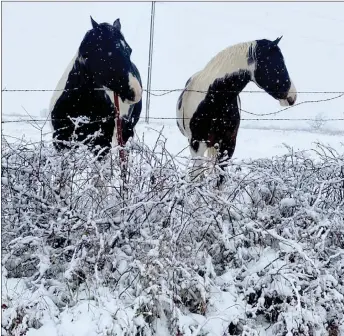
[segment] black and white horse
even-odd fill
[[[184,90],[178,99],[177,108],[177,124],[182,134],[188,138],[191,154],[194,159],[194,167],[191,174],[193,179],[202,174],[202,158],[206,152],[209,157],[216,157],[223,170],[234,153],[240,120],[240,103],[239,94],[251,80],[259,87],[263,89],[271,96],[279,101],[282,106],[294,105],[297,97],[295,86],[291,80],[281,51],[278,45],[281,37],[273,41],[264,39],[233,45],[223,50],[210,60],[204,69],[193,75],[187,82]],[[218,186],[223,182],[224,177],[221,172]]]
[[[54,132],[53,133],[54,145],[57,150],[68,149],[72,138],[78,142],[84,142],[97,153],[102,150],[100,158],[108,152],[116,138],[115,115],[113,93],[117,94],[119,98],[122,123],[122,136],[124,143],[133,135],[133,130],[140,116],[142,107],[142,84],[138,69],[131,61],[132,50],[126,41],[121,30],[120,19],[115,20],[113,25],[106,23],[98,24],[91,16],[92,29],[87,32],[83,39],[75,56],[65,71],[58,84],[50,103],[51,121]],[[80,124],[80,117],[85,119]],[[74,120],[79,119],[79,123]]]

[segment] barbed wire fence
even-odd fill
[[[260,114],[245,110],[241,108],[241,112],[254,116],[248,118],[242,117],[241,121],[252,121],[256,122],[265,121],[307,121],[315,130],[327,122],[344,122],[344,111],[342,112],[343,116],[342,118],[304,118],[274,118],[271,116],[279,114],[291,108],[304,104],[314,104],[322,102],[326,102],[342,98],[344,97],[344,91],[298,91],[298,94],[312,94],[316,95],[321,94],[335,94],[335,96],[327,98],[315,100],[305,100],[293,105],[273,112]],[[53,133],[52,129],[48,131],[44,131],[45,126],[50,120],[50,112],[43,118],[36,118],[30,115],[28,111],[22,106],[26,114],[27,115],[16,115],[21,119],[9,119],[0,121],[3,124],[28,123],[40,133],[40,141],[28,141],[26,145],[33,145],[41,143],[46,136]],[[149,93],[155,96],[159,97],[174,93],[174,92],[187,91],[206,94],[209,91],[195,90],[184,89],[152,89]],[[2,92],[43,92],[66,91],[71,91],[63,89],[59,90],[43,89],[3,89]],[[159,116],[157,117],[152,116],[148,119],[159,121],[174,120],[182,119],[184,118]],[[8,138],[17,141],[22,142],[23,138],[17,137],[13,135],[5,134],[2,130],[2,137],[7,142]],[[264,91],[254,90],[245,90],[240,93],[248,94],[265,93]],[[106,121],[106,117],[98,120],[88,121],[88,123],[95,123],[101,121]],[[140,116],[140,121],[145,121],[148,125],[147,116]],[[95,90],[109,90],[101,88]],[[184,158],[183,154],[179,157]],[[61,118],[57,120],[66,120]],[[226,92],[234,92],[228,90]],[[230,116],[226,120],[230,120]],[[116,117],[112,116],[109,119]],[[79,90],[76,88],[72,90]],[[180,152],[183,152],[185,148]]]
[[[297,106],[305,104],[311,104],[330,101],[342,98],[344,95],[344,91],[298,91],[297,94],[336,94],[336,96],[332,97],[314,100],[305,100],[295,104],[273,112],[265,113],[257,113],[241,108],[241,112],[258,117],[276,115]],[[201,93],[205,94],[212,91],[198,90],[191,90],[183,88],[178,88],[174,89],[153,89],[149,91],[143,88],[143,91],[147,92],[151,95],[159,97],[176,92],[188,92]],[[31,89],[2,89],[2,92],[65,92],[78,90],[78,87],[73,89]],[[241,118],[241,120],[252,121],[265,121],[269,120],[274,121],[317,121],[317,119],[311,118]],[[2,123],[36,122],[45,122],[49,119],[49,115],[43,119],[32,118],[28,119],[2,120]],[[149,117],[149,119],[158,120],[167,120],[190,119],[185,117],[184,118],[159,116],[157,117]],[[254,90],[244,90],[239,93],[247,93],[251,94],[256,93],[265,93],[264,91]],[[321,119],[324,121],[344,121],[344,117],[342,118],[333,118]],[[233,93],[237,91],[226,90],[224,91],[213,90],[213,93],[225,92],[229,93]],[[144,119],[147,123],[147,114],[146,117],[141,116],[140,119]],[[107,89],[100,88],[95,90],[107,91]],[[98,122],[104,120],[103,118],[92,122]],[[57,119],[61,121],[66,119]],[[212,116],[211,119],[215,119]],[[230,120],[228,116],[227,120]]]
[[[343,117],[335,118],[325,118],[321,117],[309,118],[280,118],[272,117],[292,108],[304,104],[314,104],[336,100],[344,97],[344,91],[298,91],[297,94],[311,94],[315,95],[324,94],[331,94],[336,96],[321,99],[305,100],[291,106],[283,108],[273,112],[265,113],[257,113],[241,108],[241,112],[248,114],[253,117],[241,117],[242,121],[252,121],[256,122],[267,121],[307,121],[315,130],[327,122],[344,122],[344,109],[342,112]],[[40,134],[40,141],[35,142],[29,141],[28,144],[33,145],[42,142],[43,138],[53,133],[54,130],[44,131],[44,128],[50,120],[50,111],[44,118],[37,118],[29,114],[29,112],[22,106],[26,114],[20,115],[15,115],[20,119],[9,119],[0,121],[3,124],[14,124],[25,123],[29,124],[36,129]],[[211,91],[194,90],[190,90],[183,88],[177,88],[173,89],[153,89],[148,93],[154,96],[159,97],[178,92],[185,91],[206,94]],[[78,87],[71,90],[61,89],[11,89],[3,88],[1,92],[44,92],[67,91],[78,90]],[[183,118],[163,116],[150,116],[148,119],[159,121],[175,120],[176,121]],[[7,134],[2,131],[2,137],[5,138],[20,141],[24,140],[22,138]],[[254,90],[244,90],[239,93],[248,94],[254,94],[265,93],[264,91]],[[107,118],[102,118],[91,121],[87,123],[105,122]],[[139,120],[148,123],[146,114],[145,116],[141,115]],[[105,88],[95,89],[95,90],[112,91]],[[228,90],[226,92],[233,92],[235,91]],[[66,120],[61,118],[57,120]],[[145,88],[143,91],[148,92]],[[215,92],[221,92],[219,91],[212,90]],[[226,120],[230,120],[230,116]],[[109,119],[116,117],[112,116]],[[214,119],[213,117],[209,119]]]

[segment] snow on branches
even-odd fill
[[[274,158],[233,162],[227,172],[227,181],[223,190],[216,189],[216,177],[210,172],[202,182],[188,182],[184,170],[166,148],[161,136],[152,150],[140,142],[131,149],[125,183],[126,188],[122,188],[121,171],[117,147],[100,163],[82,146],[58,155],[50,144],[3,143],[2,168],[2,240],[3,306],[2,335],[25,335],[28,330],[52,328],[51,335],[75,335],[66,325],[87,325],[88,335],[286,335],[340,335],[344,319],[344,155],[319,144],[316,152],[294,152],[289,147],[286,155]],[[80,326],[76,335],[84,335]]]

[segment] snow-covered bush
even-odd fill
[[[317,153],[287,151],[286,155],[270,159],[243,161],[231,164],[227,172],[227,181],[223,191],[217,190],[215,176],[211,173],[201,182],[187,182],[184,170],[166,149],[164,140],[160,137],[153,149],[137,142],[131,149],[124,186],[121,179],[121,168],[116,147],[104,162],[98,162],[83,146],[66,153],[57,155],[50,144],[3,143],[2,154],[2,335],[259,335],[340,335],[344,318],[344,155],[319,144]]]

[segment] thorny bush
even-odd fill
[[[113,314],[117,332],[110,335],[158,335],[156,320],[164,319],[170,335],[206,335],[210,330],[203,324],[180,318],[192,313],[206,319],[217,313],[213,293],[231,292],[237,307],[222,312],[222,335],[256,335],[258,331],[268,335],[339,335],[344,315],[344,156],[318,143],[317,151],[294,152],[289,147],[286,155],[275,158],[233,162],[227,171],[227,181],[223,190],[217,190],[213,172],[202,181],[188,182],[184,170],[166,149],[164,140],[160,137],[152,149],[139,142],[131,149],[124,184],[121,179],[121,164],[118,160],[118,148],[113,148],[111,154],[100,164],[83,146],[58,155],[50,144],[2,143],[2,258],[3,279],[22,278],[33,295],[29,302],[17,303],[7,296],[3,297],[3,335],[24,335],[29,328],[40,328],[43,315],[42,295],[48,298],[56,316],[69,307],[76,306],[81,288],[87,289],[90,300],[98,301],[97,288],[108,288],[118,304],[117,311],[130,303],[135,323],[124,324]]]

